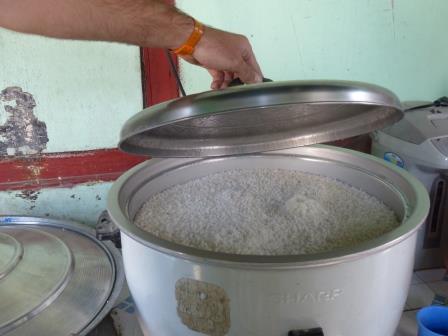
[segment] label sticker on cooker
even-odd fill
[[[390,152],[386,152],[384,155],[384,160],[385,160],[394,164],[402,168],[404,168],[404,162],[402,158],[398,155],[396,153]]]
[[[187,278],[182,278],[176,282],[175,291],[175,295],[177,302],[177,312],[183,323],[190,329],[208,335],[226,335],[230,328],[230,301],[224,289],[214,284]]]

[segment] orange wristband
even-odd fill
[[[194,27],[193,31],[187,40],[183,45],[178,48],[173,50],[174,53],[181,56],[184,55],[192,55],[194,51],[195,47],[200,40],[203,35],[204,31],[204,27],[203,24],[195,20],[194,21]]]

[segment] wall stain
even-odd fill
[[[26,180],[31,184],[39,184],[40,179],[42,174],[46,171],[48,164],[44,160],[43,156],[30,155],[26,156],[20,156],[15,162],[14,166],[19,170],[23,170],[26,175]],[[1,159],[1,154],[0,157]],[[37,188],[32,188],[35,189]]]
[[[39,191],[31,190],[25,190],[18,193],[14,195],[25,200],[30,201],[33,203],[35,203],[40,193]]]
[[[0,101],[8,103],[12,101],[15,102],[15,106],[5,104],[4,109],[7,116],[5,123],[0,125],[0,156],[6,156],[29,155],[40,153],[45,149],[48,142],[49,141],[45,122],[38,120],[34,114],[33,110],[36,105],[34,98],[30,93],[25,92],[19,87],[8,87],[0,92]]]

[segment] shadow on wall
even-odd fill
[[[0,116],[5,113],[7,118],[0,118],[6,121],[0,125],[0,156],[10,156],[31,155],[41,153],[45,148],[49,140],[47,134],[46,124],[35,117],[33,110],[37,104],[31,94],[23,91],[20,87],[8,87],[0,92],[0,103],[3,102],[4,111],[0,110]],[[15,102],[15,106],[6,103],[9,102]]]

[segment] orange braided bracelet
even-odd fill
[[[204,27],[202,23],[201,23],[196,20],[194,20],[194,27],[193,31],[185,43],[181,46],[180,47],[173,50],[174,53],[181,56],[186,55],[192,55],[194,51],[195,47],[200,40],[203,35],[204,31]]]

